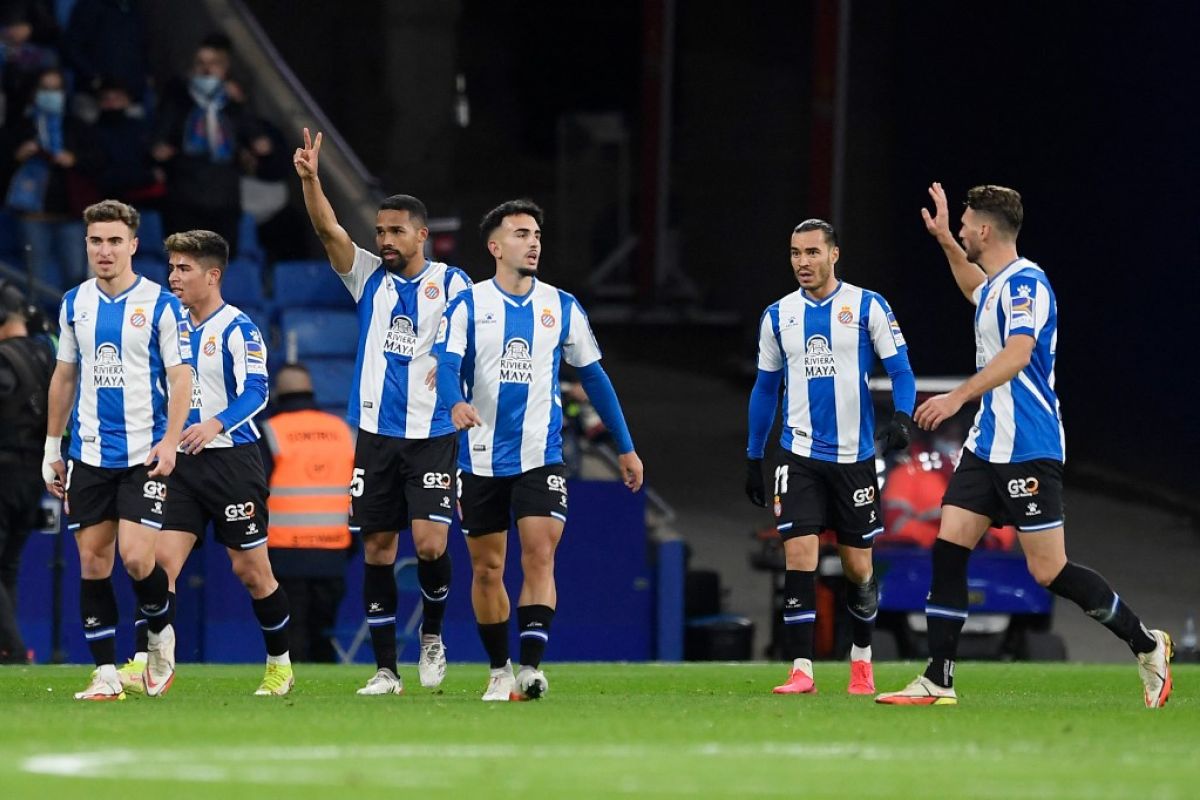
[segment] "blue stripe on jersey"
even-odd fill
[[[80,367],[82,359],[82,351],[76,353],[75,364],[77,368],[77,377],[75,389],[76,395],[76,402],[72,404],[69,421],[70,441],[67,455],[77,460],[81,458],[82,452],[78,410],[81,391],[80,383],[82,379],[82,371]],[[67,292],[63,300],[66,307],[66,319],[70,321],[71,327],[75,328],[75,303],[78,292],[78,287]]]
[[[516,381],[504,381],[502,369],[498,388],[497,413],[492,450],[492,469],[494,475],[509,475],[522,473],[521,451],[523,439],[524,419],[530,388],[528,383]],[[520,304],[507,303],[504,309],[504,347],[501,353],[508,353],[511,347],[520,348],[518,341],[524,342],[525,352],[532,355],[533,340],[534,310],[532,301]]]
[[[789,426],[787,416],[789,406],[789,384],[788,377],[789,373],[786,352],[783,346],[779,316],[780,310],[778,301],[767,308],[765,313],[770,316],[771,325],[775,340],[783,361],[782,369],[783,377],[783,395],[782,399],[783,417],[781,436],[781,445],[785,451],[791,452],[793,444],[793,429]]]
[[[166,407],[167,403],[166,385],[167,380],[160,347],[159,321],[164,310],[172,305],[175,296],[164,289],[158,297],[150,323],[152,327],[149,350],[150,358],[151,397],[154,410],[154,425],[153,440],[156,444],[165,435],[167,423]],[[172,324],[178,329],[178,314],[171,312]]]
[[[466,346],[460,369],[460,379],[465,386],[464,397],[467,403],[472,403],[475,378],[475,318],[474,295],[470,290],[463,292],[456,298],[456,302],[461,302],[465,308],[467,316],[466,325]],[[469,429],[462,429],[459,438],[459,468],[470,473],[472,468],[471,459],[471,445],[469,439]],[[455,306],[453,303],[446,311],[447,323]],[[441,409],[448,413],[449,409]]]
[[[365,283],[361,298],[356,307],[359,327],[354,376],[348,401],[347,414],[347,422],[354,430],[359,427],[361,404],[360,386],[367,340],[370,330],[373,314],[373,303],[372,299],[387,271],[382,266],[372,273]]]
[[[384,385],[378,419],[379,430],[395,431],[396,437],[403,438],[407,432],[407,421],[409,374],[411,359],[390,352],[386,357]],[[398,297],[392,308],[389,322],[402,314],[411,320],[413,332],[419,328],[419,304],[416,296],[420,288],[420,275],[411,281],[400,282],[392,281]],[[373,274],[384,276],[382,280],[392,280],[386,269],[381,267]],[[364,301],[359,305],[366,305],[368,296],[364,293]]]
[[[832,376],[808,377],[809,419],[812,432],[812,457],[836,460],[838,453],[838,424],[836,398],[836,378]],[[810,305],[805,309],[804,320],[805,351],[810,353],[809,343],[814,341],[814,337],[823,337],[826,352],[832,352],[831,327],[832,302],[816,306]]]
[[[231,334],[237,327],[236,322],[231,322],[223,329],[221,344],[223,381],[226,391],[226,402],[224,410],[237,398],[237,381],[234,366],[229,347],[229,339]],[[249,426],[242,426],[229,434],[234,445],[242,444],[248,442],[240,441]],[[256,441],[256,436],[248,441]],[[211,417],[217,414],[210,414]]]
[[[858,359],[855,369],[857,374],[868,374],[873,363],[875,354],[874,345],[870,334],[869,323],[872,303],[877,296],[870,291],[863,291],[857,318],[860,332],[858,351]],[[873,458],[875,454],[874,441],[875,424],[872,397],[865,380],[860,384],[859,399],[859,443],[858,460]],[[886,312],[886,307],[880,301],[881,311]]]
[[[562,317],[561,332],[555,348],[551,378],[551,402],[547,434],[544,464],[563,464],[562,443],[563,417],[560,378],[560,369],[564,344],[569,337],[573,309],[576,304],[574,297],[559,288],[558,293]]]
[[[101,463],[127,462],[128,457],[127,432],[125,426],[124,387],[97,387],[97,413],[101,438]],[[97,317],[95,335],[97,352],[106,344],[116,347],[117,358],[121,358],[125,305],[124,301],[105,302],[102,298],[97,305]]]

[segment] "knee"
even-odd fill
[[[394,563],[396,555],[396,535],[379,533],[364,537],[364,557],[365,563],[373,565],[390,565]]]
[[[415,542],[416,555],[420,561],[433,561],[438,559],[445,550],[445,546],[436,542],[425,540]]]
[[[497,559],[479,559],[473,565],[473,576],[477,585],[486,590],[503,586],[503,563]]]
[[[102,554],[81,549],[79,554],[81,573],[84,578],[93,579],[105,577],[111,572],[112,562]]]
[[[847,580],[855,584],[860,585],[869,581],[873,574],[872,564],[869,557],[864,560],[862,559],[850,558],[843,560],[843,571]]]
[[[254,597],[262,596],[270,589],[270,585],[273,581],[272,570],[253,563],[238,562],[233,565],[233,570],[238,579],[250,593]]]
[[[554,547],[550,544],[534,546],[523,550],[521,559],[523,571],[527,574],[534,573],[548,573],[553,571],[554,559]]]
[[[1060,564],[1057,560],[1039,559],[1027,559],[1027,565],[1030,573],[1037,583],[1043,587],[1048,587],[1061,572],[1065,562]]]

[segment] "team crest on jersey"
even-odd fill
[[[543,327],[548,328],[553,328],[556,324],[556,319],[551,309],[547,308],[544,308],[541,314],[540,321]]]
[[[514,338],[506,341],[504,353],[500,360],[500,383],[506,383],[531,384],[533,365],[528,342],[520,338]]]
[[[854,319],[854,315],[849,305],[844,305],[840,310],[837,317],[838,321],[844,325],[849,325],[853,323]]]
[[[897,347],[905,346],[906,342],[893,312],[887,312],[887,318],[894,341]]]
[[[123,388],[125,384],[125,369],[120,359],[118,348],[113,343],[103,343],[97,348],[93,370],[94,385],[98,388]]]
[[[435,283],[431,282],[424,287],[423,293],[427,299],[436,300],[440,295],[440,289]]]
[[[385,339],[384,352],[410,358],[416,357],[417,337],[413,322],[408,316],[398,315],[392,319],[390,328]]]
[[[202,348],[203,353],[208,356],[213,356],[217,350],[216,340],[215,336],[210,336],[208,340],[204,344]]]
[[[197,370],[195,366],[191,366],[192,383],[191,404],[191,409],[200,409],[202,406],[202,393],[200,383],[200,378]]]
[[[141,328],[145,326],[147,322],[147,317],[143,308],[135,308],[135,309],[130,318],[130,324],[136,328]]]
[[[804,363],[806,378],[835,377],[837,374],[836,363],[827,338],[819,333],[809,337],[806,343],[806,351],[804,357]]]

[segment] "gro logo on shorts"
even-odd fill
[[[143,496],[148,499],[161,501],[165,500],[166,490],[166,486],[164,482],[149,480],[144,483],[143,490]]]
[[[550,491],[558,492],[564,494],[567,492],[566,485],[566,480],[563,476],[555,475],[547,475],[547,486]]]
[[[425,472],[422,478],[423,488],[428,489],[450,490],[451,486],[451,477],[448,473],[430,472]]]
[[[856,507],[870,505],[875,499],[875,487],[865,487],[867,488],[858,489],[853,492],[852,499]]]
[[[1011,480],[1007,483],[1007,490],[1011,498],[1016,498],[1033,497],[1037,495],[1039,490],[1039,482],[1037,478],[1032,476],[1025,478],[1019,478]]]
[[[244,503],[238,503],[227,505],[224,510],[225,520],[228,522],[252,520],[255,514],[255,504],[251,500]]]

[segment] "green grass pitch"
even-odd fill
[[[87,681],[87,667],[0,667],[0,798],[219,798],[364,798],[414,796],[445,798],[731,797],[854,798],[1197,798],[1200,786],[1200,665],[1175,665],[1175,691],[1167,707],[1153,712],[1142,707],[1140,683],[1132,659],[1128,665],[960,663],[957,707],[885,707],[845,694],[847,664],[818,663],[816,696],[776,697],[768,691],[787,671],[779,664],[547,664],[551,693],[538,703],[483,704],[479,699],[487,676],[484,666],[451,663],[442,693],[420,689],[413,667],[401,667],[408,688],[404,697],[357,697],[353,691],[370,675],[369,667],[299,665],[297,687],[288,698],[254,698],[261,666],[182,665],[174,686],[164,698],[130,697],[124,702],[84,703],[70,699]],[[916,664],[877,664],[875,681],[881,690],[897,689],[919,671]]]

